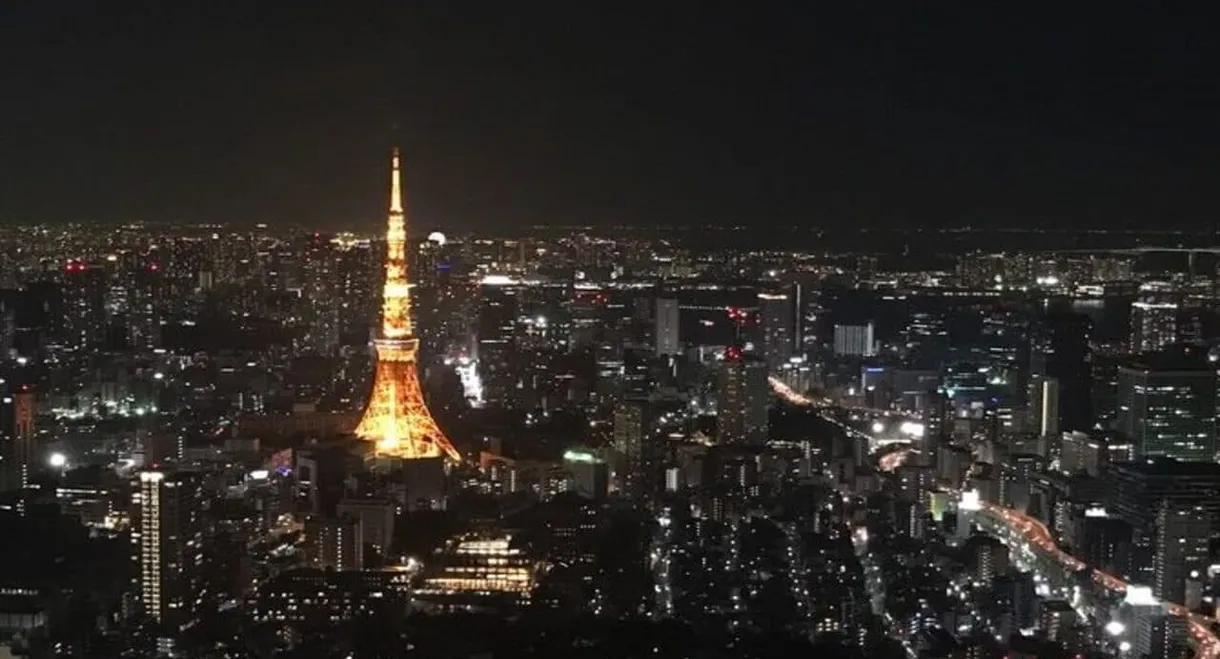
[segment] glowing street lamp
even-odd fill
[[[68,463],[67,456],[61,452],[53,452],[48,457],[48,463],[51,468],[59,472],[60,478],[62,478],[66,469]]]

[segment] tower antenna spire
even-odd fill
[[[391,213],[403,213],[401,179],[400,153],[398,147],[394,147],[392,151],[392,167],[391,178],[390,207],[389,209]]]

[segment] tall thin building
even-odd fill
[[[1088,431],[1093,428],[1094,420],[1092,397],[1092,363],[1090,341],[1093,323],[1086,315],[1071,313],[1054,313],[1043,319],[1040,325],[1035,349],[1031,351],[1032,373],[1055,379],[1058,383],[1059,406],[1059,431]]]
[[[717,412],[718,442],[723,443],[761,443],[767,440],[769,391],[767,369],[765,362],[750,359],[737,348],[730,348],[720,366],[717,383]]]
[[[619,489],[629,496],[638,496],[644,494],[644,488],[647,450],[645,446],[649,433],[648,405],[646,400],[636,399],[628,399],[618,404],[615,410],[613,420],[613,448],[615,452],[615,478]]]
[[[0,401],[0,484],[4,490],[16,490],[25,488],[28,484],[37,459],[36,436],[36,395],[24,385],[14,391],[5,393]]]
[[[771,371],[775,372],[788,362],[795,352],[796,326],[796,316],[793,301],[787,294],[777,293],[758,293],[758,302],[761,331],[761,354]]]
[[[143,614],[154,626],[159,638],[169,642],[194,621],[203,595],[204,531],[202,478],[199,474],[186,472],[142,471],[139,475],[134,500],[132,543],[134,557],[137,561],[136,588]]]
[[[1056,378],[1040,375],[1035,375],[1030,384],[1030,407],[1034,429],[1038,432],[1039,437],[1057,437],[1059,433],[1059,383]]]
[[[670,356],[682,353],[681,349],[679,325],[679,311],[678,300],[670,298],[658,298],[656,302],[655,325],[656,356]]]
[[[1185,601],[1187,578],[1193,573],[1204,574],[1210,562],[1210,541],[1213,528],[1213,510],[1197,505],[1184,505],[1164,500],[1159,508],[1156,525],[1157,533],[1154,558],[1154,595],[1168,602],[1181,603]]]

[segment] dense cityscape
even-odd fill
[[[401,192],[411,168],[395,152],[368,195],[388,198],[388,225],[371,235],[227,226],[42,226],[5,229],[0,238],[0,432],[5,536],[0,618],[5,652],[29,657],[480,657],[484,656],[863,657],[1220,657],[1215,597],[1220,590],[1217,251],[1174,233],[793,230],[784,236],[725,230],[538,228],[512,236],[452,235],[410,223]]]

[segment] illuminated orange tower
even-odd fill
[[[392,157],[391,192],[388,222],[381,333],[375,341],[376,363],[374,382],[369,401],[354,434],[373,444],[376,456],[409,459],[446,457],[460,462],[460,455],[438,426],[427,408],[419,382],[417,367],[418,339],[414,336],[410,315],[410,285],[408,281],[406,255],[406,225],[402,196],[399,153],[395,148]]]

